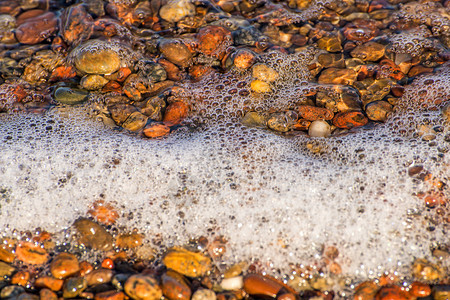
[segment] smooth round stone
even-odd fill
[[[96,223],[92,221],[87,219],[82,218],[75,221],[74,225],[77,230],[79,235],[78,243],[82,244],[88,248],[93,248],[91,249],[98,250],[107,251],[112,249],[113,241],[112,235],[107,232],[103,227]]]
[[[0,262],[0,278],[6,276],[11,276],[15,269],[14,267],[9,265],[9,264],[2,262]]]
[[[0,298],[3,299],[14,298],[25,292],[24,288],[16,285],[11,285],[3,288],[0,293]]]
[[[141,129],[146,125],[148,118],[148,117],[139,112],[134,112],[123,122],[122,127],[128,130],[133,131],[137,131]]]
[[[191,300],[216,300],[216,295],[214,291],[207,289],[199,289],[193,294]]]
[[[159,12],[161,18],[169,22],[177,22],[183,19],[188,16],[191,16],[195,14],[195,6],[188,0],[181,0],[177,1],[169,1],[166,5],[162,6]]]
[[[163,263],[167,268],[172,269],[179,273],[189,277],[199,277],[204,275],[212,269],[212,264],[211,259],[207,257],[201,253],[195,252],[190,251],[180,247],[174,247],[169,249],[163,259]]]
[[[89,94],[88,92],[83,90],[74,88],[66,87],[58,87],[54,92],[54,99],[60,103],[70,105],[74,105],[82,103],[86,101]]]
[[[85,278],[81,277],[75,277],[71,278],[68,278],[65,282],[63,288],[63,297],[66,298],[73,298],[79,295],[87,286],[87,282]]]
[[[321,120],[317,120],[312,122],[309,128],[308,133],[311,137],[328,137],[331,133],[331,128],[329,124],[325,121]]]
[[[103,88],[109,81],[102,76],[98,75],[86,75],[81,79],[80,84],[81,87],[87,90],[97,90]]]
[[[86,275],[85,278],[87,282],[87,285],[90,286],[99,284],[108,283],[112,280],[114,273],[112,270],[106,269],[97,269]]]
[[[10,263],[14,261],[15,255],[9,250],[2,248],[0,248],[0,261],[4,261],[5,262]]]
[[[162,291],[158,284],[158,282],[153,278],[149,276],[139,275],[131,275],[126,282],[124,288],[125,292],[130,298],[138,300],[159,300],[162,296]]]
[[[99,41],[95,40],[92,40],[80,46],[80,48],[75,49],[76,53],[74,60],[75,67],[80,71],[85,73],[92,74],[110,74],[116,72],[120,67],[121,61],[119,55],[113,50],[108,48],[106,42]]]
[[[221,283],[220,284],[221,288],[225,290],[237,290],[242,288],[243,286],[243,277],[241,276],[238,276],[234,277],[223,279]]]
[[[181,275],[173,271],[169,270],[161,276],[161,283],[162,291],[164,296],[171,300],[189,300],[191,296],[191,290],[185,278]]]
[[[160,42],[159,48],[162,54],[171,62],[179,66],[183,67],[187,67],[192,59],[192,55],[190,51],[187,46],[182,43],[181,41],[173,39],[167,39]]]
[[[72,254],[68,253],[61,253],[50,263],[50,269],[52,276],[58,279],[63,279],[77,273],[80,269],[78,260],[76,256]]]
[[[266,128],[267,126],[267,118],[261,114],[257,112],[247,112],[244,116],[241,121],[242,124],[249,127],[253,127]]]

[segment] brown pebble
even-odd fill
[[[367,104],[365,108],[365,111],[369,119],[375,121],[380,121],[384,122],[387,120],[393,109],[393,107],[389,102],[385,101],[375,101]]]
[[[45,288],[39,291],[39,295],[40,299],[51,300],[58,300],[58,295],[49,289]]]
[[[52,12],[45,12],[41,10],[30,10],[21,14],[17,19],[17,26],[15,33],[17,39],[20,43],[27,44],[36,44],[41,42],[52,35],[57,29],[57,25],[58,21],[56,15]]]
[[[372,281],[366,281],[356,286],[355,291],[353,296],[355,300],[373,300],[378,291],[379,287]]]
[[[416,259],[413,264],[413,269],[412,273],[414,277],[422,281],[438,281],[442,279],[444,275],[444,272],[442,268],[436,264],[434,264],[430,262],[425,259]]]
[[[79,4],[70,6],[61,17],[61,32],[65,42],[66,42],[70,45],[74,44],[78,44],[83,41],[88,39],[92,35],[94,26],[92,17],[86,10],[84,5]]]
[[[14,252],[13,254],[10,250],[0,247],[0,261],[1,261],[5,262],[10,263],[14,261],[15,257]]]
[[[159,49],[166,59],[175,64],[181,67],[187,67],[190,63],[192,59],[192,54],[189,49],[182,41],[175,39],[164,39],[159,45]]]
[[[80,269],[78,260],[76,256],[70,253],[59,253],[53,260],[50,265],[50,271],[53,277],[59,279],[63,279],[73,275],[77,273]]]
[[[88,248],[93,248],[91,249],[98,250],[107,251],[112,249],[113,239],[112,235],[107,232],[103,227],[96,223],[90,220],[83,218],[81,218],[75,221],[74,225],[77,230],[79,234],[78,242]]]
[[[131,275],[125,283],[124,288],[126,294],[133,299],[140,300],[159,300],[162,296],[162,292],[159,286],[157,281],[151,276],[137,275]]]
[[[178,102],[171,103],[166,109],[166,111],[163,120],[164,124],[168,126],[172,126],[180,124],[187,116],[188,114],[188,105],[183,102],[178,101]]]
[[[375,300],[409,300],[407,293],[398,286],[394,285],[388,285],[380,288],[375,297]]]
[[[327,84],[334,84],[351,85],[357,78],[357,74],[354,70],[350,69],[349,69],[328,68],[328,69],[323,70],[318,79],[318,83]]]
[[[250,274],[244,277],[244,289],[248,294],[253,295],[267,296],[270,297],[275,298],[279,291],[283,288],[280,284],[268,277],[262,275],[256,274]]]
[[[334,113],[329,110],[325,108],[318,107],[306,105],[298,106],[299,116],[302,118],[309,121],[322,120],[329,120],[333,119]]]
[[[385,53],[385,46],[381,44],[374,42],[370,41],[366,43],[358,46],[349,53],[352,57],[361,59],[364,61],[376,61],[383,57]]]
[[[133,248],[137,247],[141,245],[144,237],[142,234],[134,233],[130,233],[132,234],[121,234],[117,236],[116,241],[115,243],[117,247],[122,248]]]
[[[427,73],[431,73],[435,70],[432,68],[426,67],[419,65],[413,67],[409,70],[408,75],[410,77],[414,77],[418,75]]]
[[[11,279],[11,284],[19,285],[21,286],[25,286],[29,283],[30,277],[30,273],[25,271],[19,271],[13,275]]]
[[[96,285],[110,282],[114,274],[115,273],[111,270],[101,268],[103,269],[98,269],[91,272],[85,276],[84,276],[87,282],[88,287],[89,286]]]
[[[180,247],[174,247],[169,249],[163,258],[163,262],[166,267],[172,269],[177,272],[186,276],[191,277],[199,277],[204,275],[211,270],[212,266],[211,259],[202,254],[197,252],[193,252]]]
[[[5,276],[11,276],[16,269],[12,266],[6,263],[2,262],[0,262],[0,278],[4,277]]]
[[[280,295],[277,297],[277,300],[295,300],[297,299],[295,295],[296,294],[289,293],[285,293]]]
[[[339,113],[335,115],[332,122],[336,127],[340,128],[349,129],[354,127],[363,126],[367,124],[368,120],[361,112],[353,112],[349,111],[351,112],[345,112]]]
[[[35,287],[40,288],[44,288],[49,289],[52,291],[57,291],[61,290],[62,286],[63,286],[64,280],[60,279],[56,279],[52,277],[48,276],[40,276],[42,277],[38,277],[35,282]]]
[[[94,270],[94,267],[90,263],[86,261],[83,261],[79,263],[80,268],[80,272],[79,270],[80,276],[84,276],[88,274]]]
[[[103,292],[95,294],[95,300],[123,300],[125,299],[125,295],[123,292],[113,291],[105,291],[107,292]]]
[[[185,278],[180,274],[171,270],[169,270],[161,276],[161,285],[162,291],[164,296],[171,300],[189,300],[191,296],[191,290]]]
[[[431,293],[431,289],[429,285],[427,284],[415,281],[416,282],[412,282],[410,288],[409,293],[411,296],[412,297],[426,297],[430,295]]]
[[[34,244],[34,243],[27,242],[23,242],[16,246],[16,253],[17,259],[29,264],[33,264],[37,265],[40,264],[44,264],[48,259],[48,254],[46,250],[39,245]]]
[[[146,137],[153,138],[161,137],[169,134],[170,132],[170,128],[166,125],[158,123],[153,123],[148,125],[144,128],[143,133]]]
[[[228,47],[232,45],[232,37],[231,32],[223,27],[214,25],[209,25],[211,26],[202,27],[198,32],[196,36],[199,42],[198,47],[198,51],[206,55],[214,57],[218,59],[222,59],[225,54]]]

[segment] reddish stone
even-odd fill
[[[351,111],[347,112],[342,112],[335,115],[332,122],[336,127],[340,128],[349,129],[354,127],[363,126],[367,124],[368,120],[361,112],[353,111],[354,112]]]
[[[206,55],[214,57],[221,60],[224,56],[228,47],[232,45],[233,41],[232,36],[230,31],[220,26],[212,25],[201,28],[198,32],[196,36],[198,40],[198,51]]]
[[[102,91],[103,93],[112,92],[122,93],[122,86],[116,81],[110,80],[102,89]]]
[[[378,287],[374,282],[370,281],[367,281],[360,284],[355,288],[354,299],[355,300],[373,300],[378,291]]]
[[[302,118],[309,121],[322,120],[329,120],[333,119],[334,113],[329,110],[325,108],[306,105],[298,106],[299,116]]]
[[[71,66],[60,66],[56,68],[55,68],[52,73],[49,80],[50,82],[63,81],[76,77],[76,73],[75,69]]]
[[[61,32],[64,39],[69,45],[75,44],[76,45],[85,40],[88,40],[92,34],[94,25],[92,16],[88,13],[82,4],[76,4],[65,10],[65,12],[61,18]]]
[[[419,65],[413,67],[409,70],[408,75],[409,77],[413,77],[422,74],[427,73],[431,73],[435,70],[432,68],[430,68]]]
[[[411,296],[412,297],[426,297],[430,295],[431,293],[431,289],[429,285],[427,284],[415,281],[415,282],[412,283],[410,287],[409,293]]]
[[[91,273],[94,269],[92,265],[89,262],[85,261],[81,261],[79,265],[80,269],[79,274],[80,272],[80,276],[84,276]]]
[[[30,279],[30,273],[25,271],[19,271],[13,275],[11,279],[11,284],[26,286],[28,283]]]
[[[167,73],[167,77],[169,80],[178,81],[182,80],[183,79],[183,75],[181,71],[176,65],[165,59],[159,59],[158,62],[165,70]]]
[[[36,265],[40,264],[44,264],[48,259],[48,255],[47,251],[38,245],[28,242],[24,242],[17,245],[16,249],[16,253],[17,259],[18,259],[26,263]]]
[[[4,261],[5,262],[10,263],[14,261],[15,256],[10,250],[0,247],[0,261]]]
[[[119,213],[118,213],[116,208],[110,203],[106,202],[103,200],[97,200],[96,202],[95,200],[88,211],[88,215],[89,214],[93,217],[100,223],[107,225],[113,225],[119,217]]]
[[[409,300],[407,293],[398,286],[392,285],[386,285],[388,286],[383,286],[377,293],[375,299],[376,300]]]
[[[56,15],[52,12],[45,12],[41,10],[30,10],[20,15],[17,20],[17,24],[18,26],[15,32],[17,40],[21,43],[26,44],[36,44],[41,42],[52,35],[57,29],[57,19]]]
[[[161,288],[164,296],[171,300],[189,300],[191,296],[191,290],[185,278],[180,274],[171,270],[169,270],[161,276]]]
[[[40,276],[42,277],[38,277],[35,282],[35,287],[38,288],[45,288],[49,289],[53,291],[57,291],[61,290],[62,286],[63,286],[64,280],[60,279],[56,279],[52,277],[48,276]]]
[[[45,288],[41,290],[40,291],[39,293],[40,299],[53,300],[57,300],[58,298],[57,294],[52,291],[48,289]]]
[[[80,269],[79,263],[77,257],[72,254],[63,252],[57,255],[53,260],[50,265],[50,271],[53,277],[60,279],[64,279],[68,277],[77,273]]]
[[[164,124],[168,126],[172,126],[180,124],[187,116],[188,114],[188,106],[184,103],[179,101],[171,104],[167,107],[163,120]]]
[[[169,134],[170,132],[170,128],[167,126],[163,124],[158,123],[154,123],[149,125],[148,125],[144,128],[143,133],[146,137],[153,138],[161,137]]]
[[[95,296],[94,300],[123,300],[125,299],[125,295],[123,292],[111,291],[107,291],[105,292],[97,293]]]
[[[298,120],[297,120],[296,124],[293,125],[293,129],[296,130],[308,130],[309,127],[311,123],[312,122],[304,119],[300,119]]]
[[[111,270],[114,269],[114,263],[112,259],[111,258],[107,258],[103,260],[101,264],[102,268],[109,269]]]
[[[253,295],[263,296],[267,296],[275,298],[278,293],[283,287],[282,285],[268,277],[257,274],[248,274],[244,279],[244,289],[248,294]]]

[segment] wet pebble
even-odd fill
[[[187,116],[189,110],[188,105],[183,102],[179,101],[172,103],[166,108],[165,114],[163,120],[164,124],[168,126],[172,126],[180,124]]]
[[[3,287],[0,292],[0,298],[3,299],[14,299],[18,297],[21,294],[25,292],[24,288],[20,286],[13,285],[10,285]]]
[[[257,112],[247,112],[244,116],[241,121],[242,124],[249,127],[253,127],[266,128],[267,126],[267,118],[263,115]]]
[[[162,6],[159,12],[160,17],[165,20],[173,23],[178,22],[187,17],[195,14],[195,6],[188,0],[181,0],[179,1],[170,1],[166,4]]]
[[[274,113],[270,115],[267,121],[267,126],[271,129],[275,131],[282,132],[287,132],[292,129],[294,125],[295,125],[298,119],[298,114],[292,111],[289,111],[287,112]]]
[[[141,246],[143,241],[144,235],[136,233],[132,233],[130,234],[121,234],[117,236],[116,240],[115,245],[120,248],[126,248],[128,249],[137,247]]]
[[[113,239],[112,235],[107,232],[103,227],[96,223],[87,219],[82,218],[75,221],[74,226],[77,230],[79,235],[78,242],[88,248],[93,248],[91,249],[98,250],[107,251],[112,249]]]
[[[139,275],[131,275],[127,280],[124,287],[125,292],[130,298],[138,300],[159,300],[162,296],[162,291],[159,286],[157,281],[153,278],[149,276]]]
[[[130,114],[127,119],[123,122],[121,126],[126,129],[132,131],[137,131],[143,128],[147,123],[148,117],[143,114],[137,111]]]
[[[220,287],[225,290],[238,290],[242,288],[243,288],[244,284],[243,280],[243,276],[237,276],[235,277],[225,278],[221,280]]]
[[[304,105],[298,107],[299,117],[309,121],[324,120],[331,120],[335,114],[326,108],[324,108],[313,106]]]
[[[156,138],[165,136],[169,134],[170,132],[170,127],[169,127],[166,125],[158,123],[153,123],[148,125],[144,128],[143,133],[146,137],[152,138]]]
[[[6,276],[11,276],[16,269],[12,266],[4,262],[0,262],[0,278]]]
[[[273,280],[268,277],[257,274],[250,274],[244,277],[244,289],[248,294],[253,295],[266,296],[270,297],[275,298],[279,291],[283,288],[280,284]]]
[[[126,296],[125,295],[123,292],[111,291],[107,291],[105,292],[97,293],[95,296],[94,300],[124,300]]]
[[[252,69],[252,76],[257,79],[263,81],[268,82],[272,82],[278,79],[279,75],[277,71],[270,67],[264,64],[255,64]]]
[[[327,84],[334,84],[351,85],[357,78],[357,74],[354,70],[350,69],[329,68],[322,71],[318,79],[318,83]]]
[[[387,285],[380,288],[375,297],[375,300],[409,300],[407,293],[398,286],[394,285]]]
[[[9,263],[13,262],[15,257],[14,253],[11,251],[7,249],[0,247],[0,261],[1,261]]]
[[[180,247],[175,247],[168,250],[163,259],[163,262],[166,267],[174,270],[179,273],[189,277],[199,277],[204,275],[211,270],[212,266],[211,259],[202,254],[197,252],[193,252]]]
[[[217,297],[216,296],[215,292],[209,289],[200,289],[193,293],[191,300],[216,300]]]
[[[413,264],[413,268],[412,273],[415,278],[425,282],[442,280],[443,276],[444,276],[444,272],[441,267],[436,264],[432,263],[425,259],[416,259]]]
[[[316,120],[311,123],[308,129],[308,134],[312,137],[328,137],[331,133],[331,127],[326,121],[320,120]]]
[[[350,129],[354,127],[363,126],[367,124],[368,120],[368,118],[364,116],[361,112],[349,111],[350,112],[345,112],[339,113],[333,117],[333,125],[339,128],[348,129]]]
[[[384,45],[374,42],[371,41],[364,44],[358,46],[349,53],[352,57],[361,59],[364,61],[376,61],[380,59],[384,56],[386,47]]]
[[[272,89],[269,83],[266,82],[258,79],[251,81],[251,90],[257,93],[268,93],[272,91]]]
[[[29,242],[23,242],[16,246],[16,253],[17,259],[18,259],[26,263],[36,265],[44,264],[48,259],[48,254],[46,250],[39,245]]]
[[[193,56],[189,49],[184,43],[179,40],[173,39],[166,39],[159,43],[159,48],[162,54],[171,62],[181,67],[187,67],[191,62]]]
[[[20,270],[22,271],[20,271],[17,272],[12,276],[11,281],[12,284],[23,286],[27,286],[29,283],[30,278],[31,276],[29,272]]]
[[[112,279],[114,274],[113,270],[101,268],[103,269],[98,269],[91,272],[85,276],[86,281],[88,286],[99,285],[97,284],[110,283]]]
[[[370,120],[377,121],[385,122],[391,113],[393,109],[393,107],[389,102],[385,101],[374,101],[366,105],[365,110],[367,116]]]
[[[80,85],[83,89],[90,90],[98,90],[104,87],[108,82],[109,81],[102,76],[98,75],[85,75],[80,81]]]
[[[38,288],[44,288],[48,289],[52,291],[57,291],[61,290],[62,286],[63,286],[64,280],[60,279],[56,279],[50,276],[41,276],[37,278],[35,282],[35,286]]]
[[[357,300],[373,300],[379,289],[379,287],[372,281],[366,281],[364,282],[363,282],[357,286],[356,287],[354,293],[354,299]]]
[[[63,288],[63,297],[66,298],[74,298],[77,296],[87,288],[87,282],[85,278],[81,277],[73,277],[65,280]]]
[[[115,72],[119,69],[121,65],[121,61],[118,54],[107,46],[104,42],[96,40],[91,40],[79,46],[78,48],[73,50],[76,54],[74,58],[74,62],[75,66],[79,71],[90,74],[110,74]]]
[[[43,41],[47,38],[51,36],[57,29],[57,25],[58,21],[56,15],[52,12],[45,12],[41,10],[30,10],[21,14],[17,19],[17,23],[18,27],[16,28],[15,33],[17,39],[20,43],[27,44],[36,44]]]
[[[191,290],[186,280],[183,276],[178,273],[174,271],[169,270],[161,276],[161,286],[162,292],[164,296],[171,300],[189,300],[191,296]]]
[[[76,256],[72,254],[68,253],[61,253],[53,259],[50,265],[50,271],[53,277],[59,279],[63,279],[75,274],[80,270],[79,262]]]
[[[53,300],[58,300],[58,298],[57,294],[50,290],[46,288],[39,290],[39,295],[40,299]]]

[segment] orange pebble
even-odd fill
[[[40,246],[29,242],[23,242],[16,246],[16,252],[17,258],[25,263],[32,264],[43,264],[48,260],[48,256],[47,251]]]
[[[180,101],[170,104],[167,108],[164,117],[163,121],[165,125],[170,126],[172,126],[180,124],[185,117],[186,119],[186,117],[188,113],[188,106],[184,103]]]
[[[69,79],[70,79],[76,76],[76,72],[74,68],[71,66],[60,66],[56,68],[55,68],[52,73],[50,77],[49,81],[53,82],[58,81],[63,81]]]
[[[383,274],[379,279],[379,285],[382,286],[390,285],[398,283],[399,281],[398,277],[394,274],[386,273],[388,274]]]
[[[53,291],[57,291],[61,290],[62,286],[63,286],[64,280],[60,279],[56,279],[52,277],[48,276],[43,276],[38,278],[37,278],[35,282],[35,287],[38,288],[44,288],[49,289]]]
[[[326,108],[312,106],[306,105],[301,105],[303,106],[299,106],[298,110],[299,112],[299,116],[304,119],[309,121],[322,120],[332,120],[334,115],[332,111],[331,111]]]
[[[114,263],[112,259],[111,258],[107,258],[102,261],[101,266],[106,269],[114,269]]]
[[[354,112],[342,112],[335,115],[332,122],[335,126],[339,128],[350,129],[354,127],[362,126],[367,124],[368,123],[368,119],[362,113],[357,111],[352,111]]]
[[[375,299],[376,300],[409,300],[407,293],[398,286],[394,285],[386,285],[388,286],[383,286],[377,293]]]
[[[410,287],[409,294],[413,297],[426,297],[430,295],[431,293],[431,289],[429,285],[427,284],[415,281],[415,282],[412,283]]]
[[[354,299],[355,300],[373,300],[379,289],[377,285],[372,281],[365,281],[360,284],[355,288]]]
[[[53,300],[57,300],[58,298],[58,296],[52,291],[48,289],[45,288],[41,290],[40,291],[39,293],[40,299]]]
[[[83,261],[79,263],[80,272],[80,276],[86,276],[84,275],[88,274],[93,271],[94,268],[93,267],[90,263],[86,261]]]
[[[107,291],[105,292],[97,293],[94,299],[97,300],[121,300],[125,299],[125,295],[123,292],[111,291]]]
[[[109,203],[107,203],[103,200],[97,200],[91,205],[91,209],[87,211],[89,214],[95,218],[98,222],[106,225],[110,225],[114,224],[119,216],[118,212],[117,211],[113,205]]]
[[[146,137],[153,138],[161,137],[169,134],[170,132],[170,128],[167,126],[163,124],[155,123],[149,125],[144,128],[143,133]]]
[[[25,271],[19,271],[13,275],[11,279],[11,284],[25,286],[28,284],[30,277],[30,273]]]

